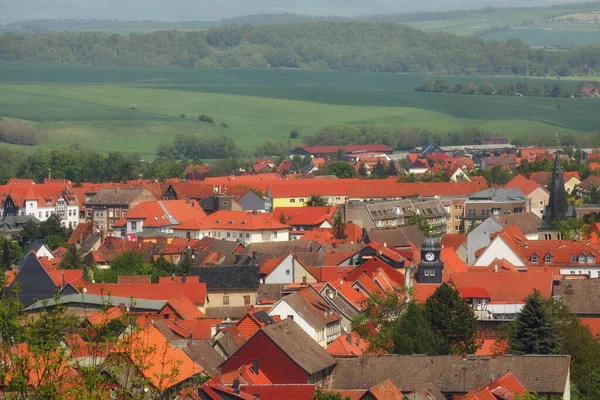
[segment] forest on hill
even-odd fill
[[[182,31],[172,30],[123,36],[98,32],[49,32],[37,34],[5,34],[0,36],[0,60],[27,62],[48,62],[62,64],[78,63],[111,66],[256,68],[299,68],[317,70],[400,73],[469,74],[526,74],[528,61],[530,74],[536,76],[563,76],[587,74],[587,70],[600,67],[600,44],[572,49],[566,53],[532,49],[518,40],[503,42],[487,42],[479,38],[457,36],[441,32],[429,33],[398,24],[352,22],[315,22],[302,24],[229,27],[216,28],[203,31]]]

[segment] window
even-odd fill
[[[289,276],[290,275],[290,271],[288,268],[285,272],[286,276]]]
[[[583,254],[579,256],[578,261],[578,262],[582,264],[585,263],[585,257]]]
[[[292,315],[287,315],[287,319],[288,318],[292,320],[294,319],[294,316]]]
[[[120,211],[118,210],[115,211],[115,216],[116,218],[120,218]]]
[[[113,210],[109,210],[108,212],[108,216],[109,218],[113,218],[114,216]]]
[[[244,298],[244,304],[245,306],[249,306],[251,304],[250,297],[249,295],[245,295]]]
[[[223,296],[223,305],[229,305],[229,296]]]
[[[48,218],[49,217],[49,213],[47,210],[45,213],[45,217]]]
[[[537,263],[539,260],[539,258],[537,254],[533,254],[530,259],[531,262],[533,263]]]
[[[304,203],[305,199],[304,198],[300,198],[299,201],[300,203]]]
[[[239,234],[239,238],[243,238],[244,235],[241,231]]]
[[[296,201],[296,199],[292,198],[291,200],[290,198],[290,203],[295,203]]]
[[[552,261],[552,256],[549,254],[547,254],[544,258],[544,262],[547,263],[551,263]]]
[[[274,238],[277,238],[278,236],[278,232],[276,231],[274,231]]]
[[[544,201],[542,200],[540,200],[539,203],[540,206],[544,206]]]
[[[454,205],[454,209],[456,210],[460,210],[462,209],[462,205]]]
[[[131,224],[131,230],[133,231],[137,230],[137,221],[132,221]]]
[[[593,264],[595,260],[594,257],[595,256],[589,255],[586,258],[586,263],[591,264]]]
[[[425,270],[424,273],[425,276],[430,276],[429,273],[430,271],[429,270]]]
[[[455,226],[454,229],[457,233],[458,232],[460,231],[460,226]]]
[[[570,272],[571,275],[574,275],[575,273],[574,269],[573,271],[572,269]]]
[[[577,256],[575,255],[571,255],[571,262],[576,262],[577,258]]]
[[[227,238],[229,238],[231,237],[231,233],[229,232],[227,232],[227,236],[226,234]]]
[[[249,232],[248,234],[247,232],[245,235],[246,238],[249,238],[250,236]]]
[[[430,275],[431,277],[435,276],[435,270],[430,270],[429,273],[430,271]]]
[[[459,215],[456,215],[454,218],[455,221],[459,221],[463,218]]]
[[[341,201],[341,197],[335,197],[335,201],[337,202]]]
[[[492,214],[497,215],[501,214],[500,213],[500,208],[493,208],[492,210]]]

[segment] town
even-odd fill
[[[298,147],[280,161],[262,157],[226,176],[214,176],[209,165],[187,165],[185,177],[94,183],[48,177],[41,181],[13,177],[0,187],[0,266],[4,271],[0,309],[0,397],[52,399],[151,399],[436,400],[589,399],[600,395],[600,151],[560,146],[540,148],[512,146],[505,137],[492,137],[484,143],[460,146],[422,146],[401,154],[381,144]]]

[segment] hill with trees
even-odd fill
[[[487,42],[477,37],[462,37],[440,32],[428,33],[403,25],[383,23],[347,22],[313,22],[295,24],[258,26],[223,27],[200,31],[158,31],[146,34],[110,35],[99,32],[48,32],[37,34],[5,34],[0,37],[0,61],[47,62],[62,64],[79,63],[99,65],[138,66],[156,67],[161,66],[242,68],[298,68],[316,70],[401,73],[470,74],[526,74],[528,59],[530,74],[540,76],[553,75],[562,76],[582,74],[600,66],[600,45],[581,47],[565,52],[553,52],[530,48],[517,39],[504,42]]]

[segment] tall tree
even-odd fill
[[[513,353],[518,354],[556,354],[559,348],[559,345],[556,332],[549,314],[544,304],[544,299],[539,291],[535,290],[533,294],[529,295],[525,300],[525,305],[521,311],[517,316],[515,329],[510,338],[510,346]]]
[[[81,254],[78,248],[74,244],[67,247],[67,251],[63,257],[59,265],[61,269],[78,269],[83,268],[83,259]]]
[[[425,217],[419,214],[415,214],[409,218],[406,223],[407,225],[412,226],[417,226],[420,231],[426,236],[430,235],[432,230],[431,226]]]
[[[393,344],[393,354],[418,354],[435,355],[437,351],[436,348],[436,337],[426,316],[423,311],[422,306],[413,302],[409,302],[399,322],[394,328],[392,332],[391,337]]]
[[[460,296],[458,291],[445,283],[443,283],[427,300],[425,304],[425,311],[432,329],[436,336],[436,349],[439,354],[474,354],[479,345],[475,339],[477,321],[473,310]]]
[[[379,179],[387,178],[388,174],[387,173],[387,168],[384,162],[383,163],[381,159],[378,159],[377,163],[375,165],[372,169],[371,176],[373,178],[381,178]]]
[[[22,250],[18,243],[10,239],[4,238],[0,238],[0,271],[4,271],[12,265],[18,261],[22,254]]]
[[[358,169],[358,175],[362,178],[366,178],[367,176],[367,170],[364,162],[361,162]]]
[[[342,161],[335,161],[328,164],[326,170],[330,175],[333,175],[340,179],[345,178],[353,178],[356,176],[356,172],[353,166],[346,162]]]
[[[345,224],[343,221],[342,213],[338,211],[335,216],[333,222],[333,228],[334,234],[337,239],[344,239],[345,237]]]
[[[387,175],[392,176],[398,176],[399,172],[395,162],[393,161],[395,160],[391,160],[388,164],[387,171]]]

